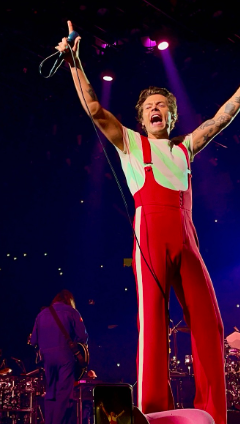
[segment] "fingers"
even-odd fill
[[[55,49],[59,51],[59,52],[63,52],[67,53],[69,48],[68,44],[68,40],[67,37],[63,37],[61,42],[58,43],[58,46],[55,46]],[[72,50],[73,52],[78,54],[79,43],[81,39],[81,38],[79,35],[74,41],[74,46],[73,44]]]
[[[76,51],[74,52],[78,51],[79,45],[81,38],[79,35],[74,41],[73,51]]]
[[[54,48],[61,52],[66,51],[68,48],[67,38],[65,36],[60,43],[57,44],[59,45]]]
[[[73,26],[71,21],[67,21],[68,28],[69,34],[73,31]]]

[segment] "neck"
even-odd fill
[[[169,139],[169,135],[167,131],[165,131],[163,132],[154,134],[148,133],[148,138],[153,139]]]

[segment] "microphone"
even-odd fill
[[[51,70],[50,69],[49,77],[51,77],[57,70],[59,66],[60,66],[64,59],[65,52],[59,52],[59,53],[58,57],[53,66]],[[80,35],[75,31],[72,31],[69,35],[67,39],[68,44],[72,47],[73,47],[75,39]]]

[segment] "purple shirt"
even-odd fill
[[[55,348],[70,350],[65,337],[61,331],[48,308],[45,308],[37,315],[31,337],[31,345],[38,345],[38,346],[42,352]],[[73,341],[83,343],[87,343],[88,339],[88,335],[80,313],[75,309],[70,306],[60,302],[55,302],[53,306],[65,328]]]

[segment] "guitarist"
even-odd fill
[[[44,308],[37,316],[35,322],[30,341],[31,345],[39,347],[43,362],[46,377],[45,414],[45,424],[66,424],[70,422],[73,408],[73,395],[74,381],[75,361],[74,356],[68,345],[67,341],[55,320],[49,308]],[[56,295],[51,304],[56,312],[61,322],[73,341],[87,344],[88,336],[83,320],[80,314],[76,309],[74,298],[71,292],[67,290],[63,290]]]

